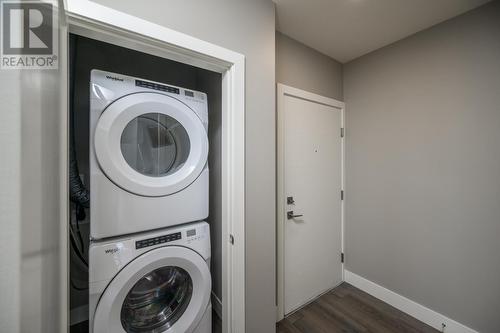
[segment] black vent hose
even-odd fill
[[[69,184],[70,200],[75,203],[87,208],[89,207],[90,199],[90,194],[80,178],[78,164],[76,156],[74,119],[75,117],[75,94],[74,96],[75,88],[75,66],[76,46],[75,39],[72,35],[73,38],[70,38],[70,81],[71,110],[70,115],[71,133],[70,137],[69,166]]]
[[[88,209],[90,201],[90,195],[88,191],[80,178],[75,148],[73,143],[70,148],[70,155],[69,176],[70,200]],[[74,142],[74,139],[70,140]]]

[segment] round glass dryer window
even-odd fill
[[[188,273],[183,269],[179,267],[167,266],[155,270],[146,275],[137,282],[127,295],[122,306],[121,313],[121,323],[126,332],[132,333],[157,332],[162,332],[172,326],[182,315],[186,309],[191,299],[193,288],[192,280]]]
[[[136,171],[144,175],[152,177],[163,177],[174,173],[182,167],[188,158],[190,150],[190,142],[188,133],[182,125],[176,120],[168,115],[157,113],[148,113],[139,116],[130,121],[125,128],[121,136],[121,150],[124,158],[129,165]]]

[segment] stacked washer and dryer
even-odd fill
[[[89,331],[96,333],[146,332],[193,333],[211,333],[211,316],[210,233],[208,223],[201,221],[208,217],[208,110],[206,94],[191,90],[114,73],[92,70],[90,86],[90,229],[91,241],[89,253]]]

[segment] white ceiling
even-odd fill
[[[479,6],[490,0],[272,0],[276,3],[277,21],[277,30],[341,62],[346,62],[441,22]]]

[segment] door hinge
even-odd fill
[[[344,128],[341,128],[341,135],[340,135],[342,139],[344,136]]]
[[[341,196],[341,200],[344,200],[344,192],[342,189],[340,194]]]
[[[344,263],[344,253],[341,253],[341,263]]]
[[[232,245],[234,245],[234,237],[231,233],[229,236],[229,240]]]

